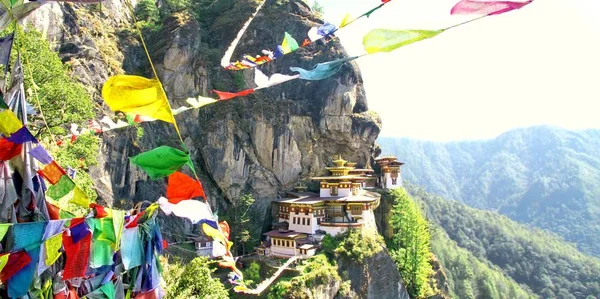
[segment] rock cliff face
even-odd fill
[[[337,75],[322,81],[295,81],[257,92],[250,96],[217,103],[180,114],[176,117],[185,143],[193,159],[211,204],[223,214],[240,195],[251,193],[256,199],[254,219],[257,233],[270,225],[270,201],[278,196],[279,192],[320,173],[336,153],[363,166],[371,162],[374,142],[382,128],[378,114],[369,111],[361,76],[356,64],[348,64]],[[208,20],[200,23],[192,13],[177,13],[166,17],[157,31],[144,31],[150,53],[173,108],[185,105],[186,97],[209,96],[212,89],[235,91],[254,86],[252,70],[227,72],[218,65],[222,54],[257,5],[255,1],[215,0],[213,4],[221,9]],[[119,73],[137,74],[151,77],[152,73],[137,38],[125,3],[120,0],[108,0],[100,6],[85,6],[54,3],[33,14],[27,22],[46,33],[47,38],[54,43],[64,62],[72,66],[75,76],[89,87],[99,105],[98,116],[109,111],[100,99],[100,88],[109,76]],[[97,166],[91,169],[101,202],[118,206],[129,206],[142,200],[153,201],[164,193],[165,180],[151,181],[146,174],[129,163],[127,158],[160,145],[179,146],[179,140],[172,126],[160,122],[142,123],[143,137],[137,136],[135,127],[104,133]],[[302,0],[268,0],[241,40],[233,57],[237,58],[246,53],[259,53],[264,48],[274,49],[286,31],[302,42],[310,27],[321,23]],[[395,266],[387,253],[380,253],[362,264],[344,263],[344,267],[351,277],[353,290],[369,298],[407,298]],[[278,72],[290,75],[289,66],[297,66],[309,69],[317,63],[348,56],[336,39],[326,42],[320,42],[260,68],[268,75]],[[171,219],[167,223],[185,231],[191,228]],[[324,286],[318,293],[328,294],[339,288]]]
[[[214,104],[199,110],[189,111],[177,116],[182,134],[209,191],[211,202],[223,209],[242,194],[251,193],[259,200],[277,198],[277,192],[320,172],[334,154],[341,154],[347,159],[363,164],[370,162],[373,144],[380,130],[380,120],[376,113],[369,111],[360,74],[355,64],[348,64],[338,75],[323,81],[297,81],[259,92],[254,95]],[[145,36],[150,52],[173,107],[184,105],[187,97],[200,95],[209,96],[210,89],[238,90],[253,86],[253,71],[226,72],[218,64],[221,55],[257,5],[254,1],[214,1],[224,3],[211,25],[202,25],[189,13],[180,13],[165,18],[160,30]],[[47,33],[48,38],[55,42],[64,61],[73,66],[75,75],[97,93],[109,75],[122,72],[152,75],[134,34],[124,2],[111,0],[98,7],[58,4],[49,5],[29,18],[29,22]],[[130,166],[126,158],[163,143],[177,145],[178,141],[171,127],[160,122],[143,124],[144,137],[135,142],[135,131],[126,129],[103,135],[102,154],[99,158],[100,165],[93,171],[98,179],[101,200],[111,203],[125,199],[134,201],[153,200],[161,193],[164,182],[152,182],[139,170]],[[303,0],[267,2],[242,39],[233,57],[238,58],[245,53],[259,53],[264,47],[272,49],[280,42],[285,31],[302,40],[309,28],[319,23]],[[340,44],[335,40],[326,43],[321,42],[264,66],[261,70],[267,74],[278,72],[287,73],[290,66],[310,68],[316,63],[347,56]]]
[[[387,251],[383,250],[361,261],[351,261],[341,260],[339,263],[340,272],[347,274],[351,282],[352,290],[361,298],[387,298],[410,299],[409,295],[401,281],[400,273],[398,271],[394,262]]]

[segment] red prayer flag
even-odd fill
[[[88,206],[93,209],[94,209],[95,217],[96,218],[103,218],[108,216],[108,214],[103,206],[93,203]]]
[[[223,222],[219,222],[219,226],[225,237],[229,240],[230,238],[230,228],[227,222],[225,221],[221,221]]]
[[[88,233],[80,240],[76,244],[73,240],[72,236],[69,236],[65,230],[62,237],[66,258],[63,276],[63,280],[67,280],[72,278],[83,277],[85,276],[85,272],[87,268],[89,259],[92,234]],[[71,224],[71,228],[75,225]]]
[[[5,266],[0,273],[0,280],[4,284],[13,276],[22,269],[28,265],[32,261],[28,254],[24,251],[19,251],[14,253],[10,253],[7,262]]]
[[[51,220],[60,220],[60,208],[47,201],[46,200],[46,204],[50,219]]]
[[[200,182],[191,178],[188,176],[180,172],[175,172],[169,176],[168,180],[168,184],[166,194],[168,201],[173,204],[176,204],[183,200],[191,199],[197,197],[201,197],[206,198],[203,188]]]
[[[519,9],[531,3],[534,0],[530,0],[525,2],[501,1],[485,1],[465,0],[461,0],[452,8],[451,13],[452,15],[457,14],[467,14],[492,15],[497,15],[514,10]]]
[[[383,3],[386,3],[392,1],[390,0],[382,0]]]
[[[305,39],[302,44],[301,47],[304,47],[312,43],[311,42],[309,39]]]
[[[0,138],[0,160],[5,161],[9,160],[14,157],[20,154],[22,148],[22,144],[13,143],[6,138],[2,138],[1,140]]]
[[[236,93],[224,92],[223,91],[211,90],[219,96],[219,100],[228,100],[237,97],[242,96],[246,96],[254,92],[254,89],[248,89]]]
[[[41,175],[53,185],[54,185],[60,180],[62,175],[66,175],[66,173],[62,167],[58,165],[55,161],[53,161],[37,172]]]

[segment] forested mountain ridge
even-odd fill
[[[438,227],[441,231],[435,232],[432,244],[433,251],[440,259],[450,277],[454,277],[455,283],[463,283],[464,278],[455,279],[465,271],[460,269],[460,259],[473,259],[468,256],[472,255],[493,269],[499,269],[518,283],[525,285],[535,294],[542,298],[597,298],[600,293],[600,259],[580,253],[574,246],[563,241],[558,237],[538,229],[534,229],[515,222],[494,212],[474,209],[455,201],[450,201],[427,193],[422,189],[407,185],[407,189],[414,199],[421,204],[431,225]],[[444,240],[446,233],[461,249],[453,249],[453,244]],[[478,284],[485,284],[486,278],[480,278]],[[453,255],[458,256],[451,261],[447,258]],[[468,254],[461,252],[465,248]],[[470,261],[469,265],[477,265]],[[459,251],[454,255],[452,251]]]
[[[480,141],[464,141],[441,143],[414,140],[403,138],[379,138],[378,142],[384,154],[393,154],[408,163],[403,166],[403,178],[445,198],[460,200],[473,207],[494,210],[515,220],[555,232],[567,240],[576,243],[579,249],[600,257],[600,244],[594,241],[600,233],[600,130],[570,131],[553,127],[541,126],[509,131],[492,140]]]

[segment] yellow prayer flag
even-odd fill
[[[363,44],[366,51],[370,54],[378,52],[389,52],[400,47],[425,39],[433,37],[443,32],[445,30],[398,30],[378,29],[374,29],[367,34],[363,39]]]
[[[48,239],[44,242],[44,246],[46,247],[46,258],[45,262],[46,266],[50,266],[54,264],[61,254],[60,249],[62,245],[62,233],[60,233]]]
[[[351,20],[351,14],[349,13],[347,13],[342,20],[340,25],[339,28],[342,28],[346,26]]]
[[[114,244],[114,248],[112,248],[116,251],[119,251],[120,247],[120,242],[123,232],[123,227],[125,215],[125,211],[121,210],[112,210],[111,208],[112,212],[113,226],[114,228],[116,240]]]
[[[8,259],[10,255],[11,254],[5,254],[0,256],[0,273],[6,265],[8,261]]]
[[[147,79],[139,76],[123,75],[117,75],[109,78],[104,85],[102,91],[102,95],[106,103],[112,111],[119,111],[135,113],[144,116],[150,117],[171,123],[175,123],[174,117],[170,108],[165,94],[158,79]]]
[[[85,193],[79,187],[75,187],[73,191],[73,195],[69,202],[69,203],[88,208],[91,202]]]
[[[1,112],[0,113],[0,131],[3,135],[8,136],[9,136],[24,126],[21,122],[11,110],[5,110]]]

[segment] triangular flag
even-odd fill
[[[75,188],[77,189],[73,181],[65,174],[63,175],[62,175],[57,183],[49,187],[46,193],[46,195],[50,197],[55,200],[58,200],[62,198],[68,194]]]
[[[189,98],[185,101],[189,104],[194,108],[199,108],[203,106],[217,102],[217,100],[211,98],[199,96],[196,98]]]
[[[299,78],[303,80],[320,80],[325,79],[332,76],[341,70],[341,68],[345,63],[353,60],[358,58],[358,56],[353,56],[355,57],[350,57],[327,62],[318,64],[311,70],[306,70],[299,67],[290,67],[290,70],[294,72],[299,72]]]
[[[7,161],[20,154],[22,149],[22,144],[13,143],[6,138],[1,138],[0,141],[0,161]]]
[[[286,54],[294,51],[298,49],[300,47],[299,46],[297,42],[289,33],[285,32],[284,38],[282,42],[281,46],[283,49],[283,54]]]
[[[424,39],[431,38],[443,32],[445,30],[398,30],[378,29],[374,29],[367,34],[363,39],[363,44],[366,51],[370,54],[378,52],[389,52],[398,48]]]
[[[339,28],[342,28],[349,24],[351,20],[351,14],[349,13],[347,13],[342,20],[340,24]]]
[[[452,8],[451,13],[452,15],[459,14],[465,14],[490,15],[497,15],[514,10],[519,9],[533,2],[532,0],[524,2],[502,1],[483,1],[465,0],[461,0]]]
[[[211,90],[219,96],[219,100],[228,100],[237,97],[242,96],[246,96],[254,92],[254,89],[248,89],[236,93],[224,92],[223,91]]]
[[[0,133],[1,133],[7,137],[16,132],[24,126],[21,122],[11,110],[4,110],[0,112]]]
[[[2,241],[8,230],[12,224],[0,224],[0,242]]]
[[[205,194],[201,183],[180,172],[175,172],[169,176],[168,180],[168,184],[166,194],[167,199],[171,203],[176,204],[181,201],[191,199],[197,197],[201,197],[205,198]]]
[[[102,95],[106,103],[112,111],[118,111],[129,112],[151,117],[171,123],[175,122],[165,94],[159,81],[155,79],[148,79],[138,76],[122,75],[118,75],[109,78],[102,88]]]
[[[131,163],[141,168],[153,179],[157,179],[163,177],[168,176],[181,168],[186,163],[191,164],[188,154],[178,149],[167,146],[161,146],[150,151],[142,153],[130,158]]]
[[[53,185],[57,183],[61,179],[62,175],[65,175],[66,173],[63,168],[58,165],[55,161],[52,161],[52,162],[44,167],[38,171],[38,174],[42,175],[49,183]]]
[[[74,190],[72,198],[68,201],[69,203],[77,205],[85,208],[89,207],[91,203],[86,193],[78,187],[75,187]]]
[[[214,218],[210,211],[209,206],[202,201],[194,200],[183,200],[176,204],[172,204],[165,197],[160,197],[158,201],[161,209],[166,215],[174,214],[179,217],[186,218],[191,220],[193,224],[199,223],[203,220],[208,220],[214,222]]]

